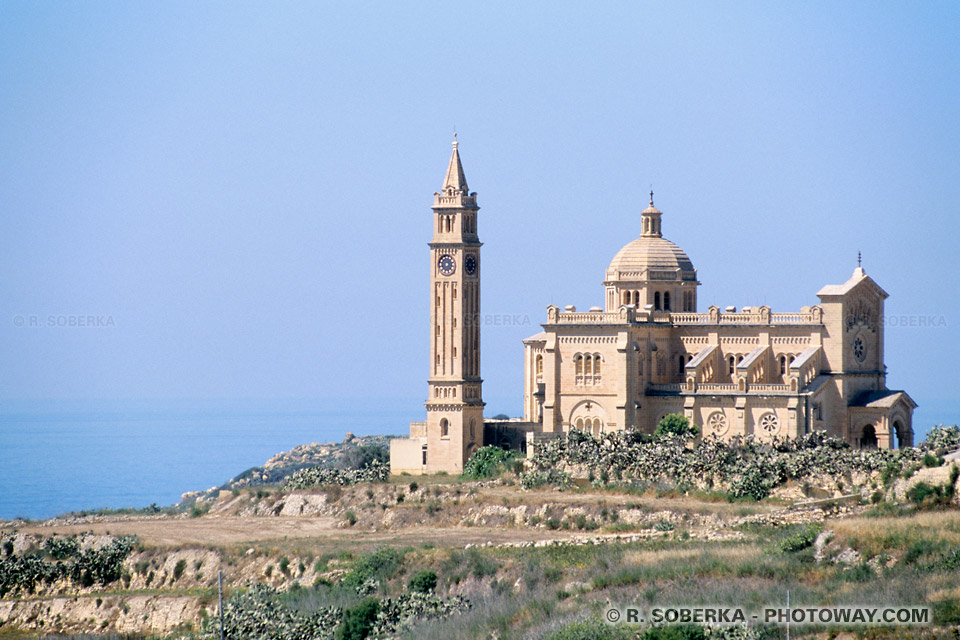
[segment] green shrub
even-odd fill
[[[670,625],[658,627],[654,626],[646,628],[643,633],[638,636],[638,640],[703,640],[707,638],[704,628],[697,625]]]
[[[279,568],[281,572],[285,575],[289,576],[289,566],[290,560],[284,555],[279,561]]]
[[[80,542],[73,536],[67,537],[52,537],[47,540],[44,545],[45,550],[53,559],[62,560],[75,555],[80,551]]]
[[[919,507],[929,508],[944,505],[949,503],[952,492],[947,490],[941,485],[931,485],[925,482],[919,482],[906,491],[906,497]]]
[[[928,452],[924,455],[923,459],[923,463],[925,467],[938,467],[942,465],[944,461],[944,459],[933,454]]]
[[[350,588],[356,588],[371,579],[379,579],[383,580],[391,578],[399,567],[403,557],[402,553],[396,549],[383,547],[371,553],[360,557],[356,562],[352,570],[345,575],[342,580],[343,584]]]
[[[695,438],[700,434],[700,430],[698,426],[690,423],[688,419],[680,414],[668,414],[658,424],[654,433],[655,437],[661,437],[667,435],[675,435],[684,438]]]
[[[780,550],[789,553],[796,552],[807,548],[813,544],[823,527],[818,523],[807,524],[802,526],[780,540],[779,545]]]
[[[489,445],[480,448],[471,457],[466,464],[462,475],[463,479],[480,479],[493,477],[504,471],[508,462],[516,456],[515,452]]]
[[[352,526],[357,522],[357,518],[356,514],[352,511],[348,511],[345,513],[345,517],[350,526]]]
[[[436,573],[431,570],[422,570],[412,576],[408,583],[408,587],[412,591],[427,593],[431,592],[436,588],[438,579]]]
[[[367,444],[348,449],[342,456],[337,464],[338,468],[344,470],[362,470],[377,465],[389,465],[389,450],[387,446],[382,444]]]
[[[336,636],[338,640],[363,640],[369,636],[380,608],[378,599],[373,598],[367,598],[354,607],[344,611],[343,620]]]
[[[173,580],[175,581],[179,580],[182,576],[186,567],[186,560],[182,559],[177,562],[175,566],[173,574]]]

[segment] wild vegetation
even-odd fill
[[[709,436],[695,443],[690,440],[698,432],[680,416],[667,416],[654,437],[628,432],[607,433],[598,438],[586,432],[573,430],[567,436],[538,446],[527,473],[520,477],[524,487],[533,487],[548,484],[567,485],[570,479],[569,470],[585,470],[595,485],[602,486],[612,482],[665,480],[699,489],[723,489],[733,498],[764,499],[774,488],[791,481],[802,481],[825,475],[841,478],[857,473],[868,474],[882,472],[887,483],[899,476],[910,474],[922,466],[934,466],[939,451],[960,446],[960,430],[956,427],[936,427],[918,447],[893,450],[855,450],[844,441],[821,432],[814,432],[795,439],[776,439],[769,443],[757,439],[751,435],[724,440]]]
[[[324,485],[332,485],[343,486],[364,483],[385,482],[389,477],[390,473],[389,464],[375,460],[361,468],[345,469],[322,467],[310,467],[296,471],[285,481],[284,486],[289,489],[304,489]]]
[[[303,483],[239,489],[198,504],[200,514],[105,517],[100,521],[8,527],[0,537],[0,574],[9,586],[0,600],[0,611],[11,611],[0,635],[13,629],[139,633],[180,638],[218,638],[216,572],[224,570],[226,638],[386,638],[408,640],[628,638],[777,638],[783,629],[758,625],[739,627],[607,625],[602,616],[610,605],[779,604],[789,591],[792,604],[930,604],[935,627],[870,629],[869,638],[930,637],[960,623],[960,516],[953,493],[960,471],[943,454],[960,441],[957,429],[938,429],[914,451],[860,453],[827,438],[768,444],[746,440],[723,447],[680,427],[651,438],[595,438],[575,432],[526,462],[494,448],[480,449],[461,478],[446,475],[342,480],[344,472],[378,469],[377,453],[352,446],[353,455]],[[774,480],[766,492],[806,482],[824,468],[852,488],[852,475],[876,484],[847,501],[791,506],[783,497],[733,497],[738,475],[753,469]],[[206,538],[222,524],[227,531],[245,527],[248,538]],[[198,532],[197,543],[170,543],[170,534],[187,529]],[[812,627],[792,630],[792,637],[810,637],[828,630]],[[100,531],[93,537],[60,533],[90,527]],[[135,532],[153,536],[138,543],[124,534]],[[549,453],[556,466],[538,458]],[[100,553],[99,570],[89,563]]]
[[[48,538],[42,548],[29,549],[20,554],[14,553],[11,540],[5,540],[3,544],[3,556],[0,560],[0,598],[8,594],[33,593],[40,583],[50,584],[64,578],[80,586],[107,585],[122,578],[123,561],[135,546],[136,539],[129,537],[116,538],[103,546],[81,550],[80,542],[73,536]]]

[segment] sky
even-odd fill
[[[636,237],[652,185],[666,235],[688,252],[700,274],[699,308],[766,304],[780,312],[815,304],[820,287],[848,280],[861,250],[865,269],[886,291],[888,386],[907,390],[920,405],[918,421],[959,421],[958,372],[960,193],[960,4],[943,2],[605,2],[231,3],[27,2],[7,0],[0,13],[0,400],[233,398],[425,398],[428,363],[428,276],[432,194],[441,187],[455,129],[469,186],[478,193],[483,260],[483,373],[488,412],[519,413],[522,405],[522,338],[538,332],[549,304],[601,305],[604,269],[618,249]]]

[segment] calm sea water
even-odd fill
[[[0,406],[0,518],[24,517],[43,518],[73,510],[171,504],[179,501],[182,492],[217,486],[248,468],[263,464],[270,456],[303,443],[341,441],[348,430],[358,435],[407,434],[409,421],[419,419],[423,411],[421,399],[374,402],[352,401],[295,401],[241,402],[211,401],[145,402],[141,401],[3,402]]]
[[[374,402],[350,400],[336,401],[137,401],[3,402],[0,406],[0,518],[44,518],[74,510],[168,505],[179,501],[181,493],[217,486],[250,467],[263,464],[270,456],[303,443],[340,441],[349,430],[358,435],[406,434],[410,420],[422,419],[423,407],[420,398]],[[960,402],[920,400],[922,404],[913,417],[918,442],[932,425],[960,423]],[[502,401],[495,404],[505,407],[512,403]]]

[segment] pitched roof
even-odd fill
[[[906,392],[897,390],[869,390],[858,393],[850,404],[851,407],[889,408],[901,400],[905,400],[910,406],[915,408],[917,405]]]
[[[839,285],[828,285],[823,287],[817,294],[818,297],[842,296],[846,294],[862,282],[869,281],[879,292],[884,298],[889,297],[889,294],[876,284],[876,282],[866,274],[862,267],[857,267],[854,271],[852,276],[843,284]]]

